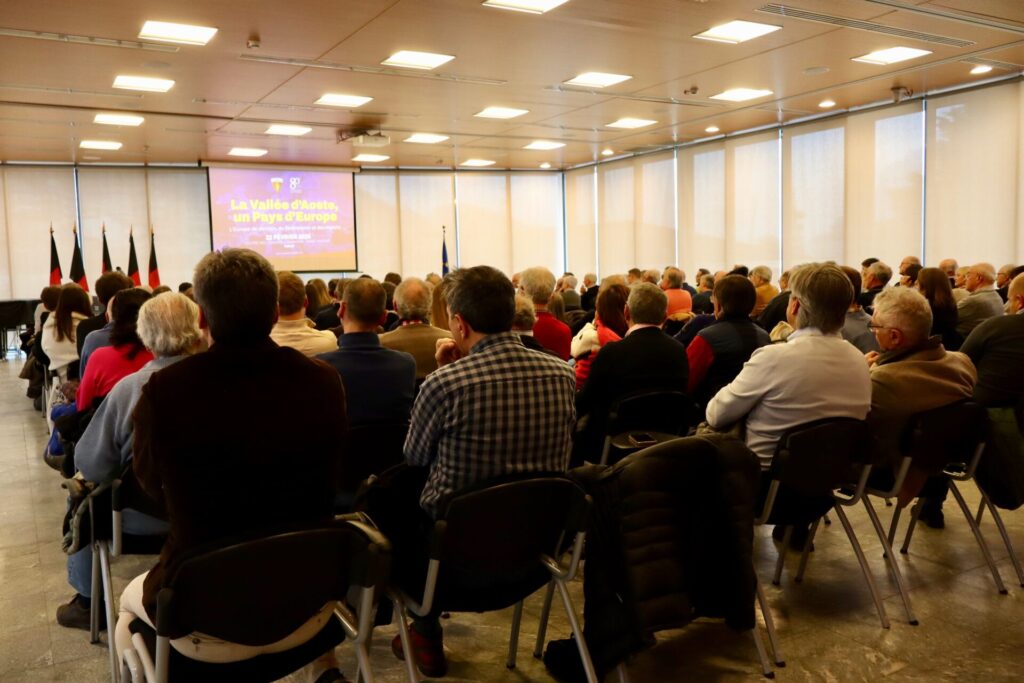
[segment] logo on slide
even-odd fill
[[[300,192],[301,177],[295,176],[297,177],[289,177],[289,188],[292,193]]]
[[[283,184],[283,179],[279,177],[271,178],[271,183],[275,193],[280,192]]]

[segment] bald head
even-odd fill
[[[1008,291],[1008,298],[1009,312],[1012,314],[1020,313],[1024,308],[1024,273],[1015,277],[1010,283]]]
[[[949,277],[954,277],[959,267],[958,262],[954,259],[945,259],[939,262],[938,267],[941,270]]]
[[[997,274],[995,283],[997,287],[1001,288],[1007,286],[1013,278],[1012,272],[1016,269],[1016,264],[1004,264],[999,270]]]

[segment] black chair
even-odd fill
[[[605,435],[600,464],[612,464],[642,447],[629,443],[627,432],[657,432],[670,435],[685,436],[690,427],[698,423],[702,416],[695,402],[686,393],[670,390],[658,390],[632,393],[617,400],[609,411],[604,431]]]
[[[362,484],[372,475],[379,475],[387,469],[404,461],[403,449],[409,426],[407,421],[400,422],[376,422],[352,426],[349,431],[345,456],[335,502],[335,512],[346,512],[351,511],[357,493]]]
[[[545,604],[545,618],[555,589],[559,591],[590,683],[598,681],[566,584],[576,576],[582,552],[590,499],[577,484],[562,476],[535,476],[510,478],[502,483],[485,483],[458,493],[447,501],[433,526],[429,564],[423,586],[393,585],[391,590],[410,682],[420,680],[412,652],[406,620],[407,611],[422,617],[438,609],[450,612],[486,612],[515,606],[506,667],[514,669],[524,599],[549,583]],[[538,642],[544,639],[544,627],[538,632]]]
[[[137,617],[131,624],[132,646],[123,653],[122,676],[130,674],[133,682],[162,683],[169,681],[275,681],[297,670],[339,644],[346,635],[355,642],[361,679],[373,683],[367,646],[372,630],[377,595],[387,580],[390,562],[390,544],[378,531],[356,520],[339,520],[330,526],[283,532],[269,537],[229,541],[183,560],[157,595],[156,630]],[[293,649],[229,664],[209,664],[187,658],[172,648],[170,641],[197,631],[230,642],[254,646],[270,644],[284,639],[328,605],[334,603],[334,615],[314,638]]]

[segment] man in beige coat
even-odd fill
[[[971,398],[977,377],[976,369],[970,359],[962,353],[945,351],[939,337],[929,337],[932,321],[932,313],[927,300],[913,288],[893,288],[882,291],[875,299],[871,325],[882,351],[867,354],[871,377],[872,399],[868,420],[887,461],[895,465],[901,456],[899,449],[900,438],[910,418],[915,414]],[[930,526],[939,529],[942,525],[941,505],[948,485],[944,478],[936,478],[925,483],[925,473],[911,469],[900,495],[900,505],[905,505],[918,494],[928,498],[921,519]]]
[[[401,320],[399,327],[380,336],[381,343],[384,347],[409,353],[413,356],[416,362],[416,378],[419,383],[431,372],[437,369],[437,362],[435,358],[436,340],[443,338],[451,338],[451,332],[432,326],[428,323],[431,301],[431,290],[427,283],[417,278],[407,278],[399,284],[394,293],[394,301]]]

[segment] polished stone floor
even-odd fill
[[[909,555],[899,557],[921,625],[909,626],[865,512],[858,508],[849,513],[880,587],[893,626],[882,629],[855,558],[839,523],[822,529],[803,584],[793,583],[798,557],[789,558],[780,588],[769,583],[777,552],[765,530],[759,530],[757,541],[758,566],[778,628],[787,666],[776,671],[778,681],[854,681],[899,680],[1018,681],[1024,677],[1024,594],[990,517],[982,526],[1010,594],[999,596],[975,542],[951,498],[947,506],[947,529],[940,531],[919,527]],[[65,497],[59,477],[40,458],[46,433],[44,421],[24,396],[24,381],[16,379],[22,361],[0,362],[0,616],[0,682],[73,681],[85,683],[109,680],[105,645],[90,645],[86,633],[57,627],[53,616],[58,605],[73,595],[66,582],[65,559],[58,544]],[[714,622],[699,622],[681,630],[659,634],[658,644],[629,663],[630,679],[635,682],[760,680],[760,674],[751,639]],[[446,623],[446,643],[450,656],[450,681],[551,681],[542,664],[530,656],[540,600],[536,595],[526,605],[518,668],[510,672],[503,667],[511,611],[484,615],[455,614]],[[371,658],[378,681],[404,681],[403,670],[388,649],[395,628],[388,626],[376,630]],[[149,558],[115,559],[113,570],[116,592],[150,564]],[[1024,510],[1004,514],[1013,542],[1024,551]],[[560,638],[569,634],[566,619],[556,608],[548,635]],[[354,654],[343,645],[338,652],[347,673],[354,672]],[[969,483],[964,490],[970,505],[977,505],[977,491]],[[578,583],[572,593],[581,611],[582,591]],[[298,683],[305,678],[295,674],[286,680]],[[886,522],[891,509],[880,508]]]

